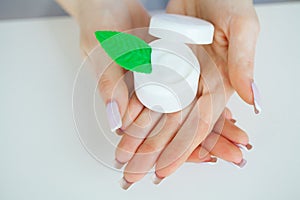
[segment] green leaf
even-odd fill
[[[95,31],[95,35],[97,39],[100,43],[102,47],[111,58],[118,64],[122,67],[128,70],[133,71],[145,73],[152,73],[151,58],[151,54],[152,50],[150,46],[146,42],[139,38],[133,35],[121,32],[111,31]]]

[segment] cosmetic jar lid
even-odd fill
[[[149,30],[149,34],[158,38],[190,44],[211,44],[213,41],[214,30],[214,26],[210,22],[197,18],[183,15],[171,14],[159,14],[152,17],[150,23]]]

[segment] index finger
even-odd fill
[[[181,128],[177,134],[171,142],[162,153],[159,158],[156,165],[156,174],[159,178],[163,178],[168,176],[172,173],[184,163],[188,158],[194,150],[206,137],[209,133],[210,129],[210,123],[202,119],[201,118],[199,110],[201,109],[201,102],[198,101],[196,105],[193,109],[186,121]]]

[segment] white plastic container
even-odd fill
[[[152,73],[148,74],[138,73],[134,72],[134,79],[135,91],[138,98],[144,106],[154,111],[162,113],[173,113],[184,109],[193,101],[196,96],[198,89],[198,85],[200,74],[200,65],[197,58],[192,51],[186,44],[209,44],[213,42],[214,29],[213,25],[206,21],[197,18],[180,15],[168,14],[162,14],[152,16],[149,29],[149,34],[156,37],[161,38],[152,42],[149,44],[152,48],[151,63],[152,61]]]

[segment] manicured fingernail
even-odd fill
[[[122,126],[122,122],[119,109],[117,104],[116,101],[112,101],[107,104],[106,109],[109,125],[111,129],[112,132],[116,131],[118,129]]]
[[[122,163],[115,159],[114,162],[114,167],[117,169],[121,169],[125,164],[126,163]]]
[[[250,150],[254,147],[250,144],[247,144],[246,146],[247,150]]]
[[[248,162],[244,159],[242,159],[240,163],[233,163],[236,165],[241,168],[243,168],[247,163]]]
[[[124,134],[124,133],[121,129],[117,129],[115,132],[120,136]]]
[[[255,83],[253,81],[252,84],[252,89],[254,101],[254,111],[257,115],[258,114],[260,113],[262,109],[261,104],[261,97],[258,89]]]
[[[202,161],[204,162],[208,164],[209,164],[213,165],[217,163],[218,159],[217,158],[212,156],[212,158],[211,156],[208,160]]]
[[[130,183],[126,180],[125,180],[124,176],[120,181],[120,187],[125,190],[126,190],[134,183]]]
[[[254,147],[250,144],[245,145],[241,144],[236,144],[236,146],[238,146],[240,148],[244,150],[248,150],[248,151],[252,149]]]
[[[215,157],[211,157],[210,161],[208,162],[212,163],[216,163],[218,159]]]
[[[238,122],[234,119],[230,119],[231,122],[235,123]]]
[[[159,178],[156,174],[155,172],[152,177],[152,179],[153,183],[157,185],[161,183],[161,181],[165,178]]]

